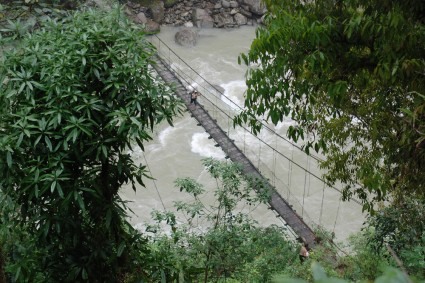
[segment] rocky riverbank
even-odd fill
[[[152,1],[142,0],[133,0],[125,3],[127,15],[136,23],[145,25],[148,32],[160,32],[160,25],[180,26],[202,28],[235,28],[244,25],[255,25],[262,22],[262,18],[265,12],[265,7],[260,0],[164,0],[156,0]]]

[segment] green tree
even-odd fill
[[[18,1],[13,0],[9,1],[3,1],[0,4],[0,38],[3,36],[7,41],[11,41],[22,38],[27,32],[30,32],[43,25],[44,22],[53,18],[64,18],[68,13],[66,8],[71,6],[76,7],[79,1],[43,0],[34,0]]]
[[[214,200],[205,203],[205,187],[191,178],[180,178],[176,180],[176,186],[183,192],[191,196],[187,202],[175,202],[176,213],[156,211],[153,217],[160,223],[166,223],[171,227],[169,235],[164,235],[164,228],[161,224],[156,227],[150,227],[150,231],[156,231],[152,239],[152,262],[157,262],[162,272],[162,279],[166,282],[172,282],[179,279],[191,282],[208,282],[233,279],[237,282],[265,282],[269,281],[274,271],[283,269],[285,265],[297,260],[297,253],[292,244],[286,235],[284,229],[275,226],[261,227],[250,216],[249,211],[269,199],[269,192],[262,182],[245,176],[237,164],[208,159],[204,159],[203,163],[215,182],[214,191]]]
[[[143,148],[143,143],[151,138],[150,133],[154,125],[164,120],[172,124],[172,117],[181,111],[182,104],[172,93],[171,89],[159,80],[151,68],[151,58],[155,51],[142,32],[127,22],[118,9],[109,14],[93,11],[79,12],[64,20],[50,21],[36,33],[24,36],[18,47],[4,54],[0,68],[0,185],[2,202],[11,204],[2,208],[2,222],[12,223],[34,239],[34,245],[40,249],[33,253],[32,263],[44,277],[43,282],[57,281],[76,282],[82,281],[97,282],[117,282],[120,275],[131,266],[135,244],[144,242],[126,220],[126,209],[118,194],[120,187],[126,183],[131,183],[134,190],[146,174],[145,166],[134,163],[128,151],[136,144]],[[30,249],[17,249],[26,242],[15,243],[8,266],[16,266],[14,276],[16,281],[36,281],[35,277],[25,277],[20,260],[32,254]]]
[[[305,139],[305,149],[308,153],[312,149],[323,152],[327,159],[320,164],[326,170],[325,179],[332,184],[340,180],[344,185],[343,196],[345,200],[355,195],[362,200],[364,209],[373,212],[374,204],[390,196],[391,201],[402,203],[404,195],[412,195],[423,201],[425,190],[425,134],[424,130],[425,88],[425,28],[424,24],[425,6],[421,0],[398,1],[333,0],[307,1],[265,0],[268,10],[264,26],[259,28],[249,52],[241,55],[239,60],[248,65],[257,65],[248,71],[246,80],[248,87],[245,99],[245,109],[234,121],[239,124],[248,123],[256,133],[262,128],[257,117],[264,116],[276,125],[285,117],[291,117],[297,124],[288,129],[288,136],[294,140]]]
[[[274,283],[305,283],[309,282],[320,283],[348,283],[348,281],[341,279],[333,277],[329,277],[324,269],[321,265],[314,261],[311,265],[311,271],[313,280],[307,281],[300,279],[296,279],[286,278],[283,276],[275,276],[272,281]],[[392,267],[383,267],[382,270],[382,275],[380,275],[373,281],[364,281],[366,282],[385,283],[383,282],[403,283],[407,283],[420,282],[418,281],[414,281],[401,271]]]
[[[370,246],[376,250],[384,249],[388,246],[392,249],[403,262],[408,273],[425,280],[425,203],[412,198],[406,197],[402,206],[390,205],[382,209],[375,215],[369,217],[368,224],[374,228],[374,233],[368,237]]]
[[[370,244],[370,238],[375,236],[373,228],[364,229],[357,234],[349,236],[349,247],[350,253],[338,258],[340,267],[341,265],[342,277],[346,278],[353,282],[357,282],[361,280],[373,280],[380,272],[380,268],[383,266],[387,266],[396,267],[396,263],[392,259],[386,248],[377,248],[373,245]]]

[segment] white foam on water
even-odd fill
[[[192,135],[191,146],[191,151],[200,155],[204,157],[210,157],[221,160],[224,159],[225,155],[223,151],[218,147],[215,147],[213,143],[208,138],[208,134],[206,133],[196,133]]]
[[[174,122],[174,126],[169,125],[159,132],[158,136],[158,140],[160,143],[161,147],[165,147],[169,145],[170,142],[175,143],[175,137],[177,133],[181,131],[185,132],[188,125],[191,122],[190,119],[182,118]]]
[[[206,29],[200,31],[200,37],[197,45],[192,48],[182,47],[174,43],[174,35],[178,29],[164,26],[161,30],[160,36],[191,68],[187,67],[179,58],[173,58],[173,67],[183,78],[183,82],[188,91],[198,87],[205,97],[200,100],[210,98],[208,91],[211,87],[199,78],[198,73],[213,85],[222,87],[227,98],[217,95],[217,91],[212,92],[214,100],[226,112],[239,111],[237,105],[243,106],[244,96],[246,89],[244,77],[246,66],[236,64],[239,53],[248,51],[252,40],[255,36],[255,27],[249,27],[234,30],[227,32],[222,30]],[[193,120],[186,114],[183,122],[178,119],[179,124],[174,128],[164,125],[154,137],[154,141],[150,142],[145,145],[146,158],[154,173],[160,176],[157,182],[162,188],[172,187],[176,176],[188,176],[188,171],[195,178],[201,178],[203,184],[208,174],[204,171],[200,172],[201,164],[197,158],[214,157],[222,160],[225,155],[220,148],[214,146],[215,142],[195,126]],[[280,155],[262,143],[255,137],[240,129],[231,129],[229,133],[241,150],[245,152],[249,158],[265,172],[269,172],[268,168],[276,168],[277,181],[285,195],[300,211],[299,204],[307,183],[310,198],[306,198],[308,204],[305,208],[306,213],[317,220],[320,209],[323,185],[312,182],[310,189],[310,177],[306,178],[304,170],[291,165],[289,158],[300,165],[313,167],[303,153],[289,143],[281,140],[265,128],[258,137],[277,149],[286,157]],[[335,232],[340,239],[345,238],[351,231],[356,230],[350,217],[350,228],[341,224],[342,220],[347,217],[341,203],[340,216],[336,215],[340,196],[332,190],[325,190],[328,197],[325,197],[325,207],[332,208],[324,211],[328,213],[322,219],[322,226],[332,229],[338,216]],[[137,213],[139,218],[133,217],[132,221],[138,227],[143,229],[142,221],[146,221],[146,211],[152,208],[160,208],[161,204],[156,201],[155,191],[135,196],[128,185],[130,199],[136,201],[132,207]],[[287,139],[286,133],[288,127],[294,124],[290,118],[286,118],[275,126],[269,123],[268,127]],[[274,215],[258,214],[260,223],[277,220]],[[168,196],[170,204],[178,195],[167,191],[164,195]],[[135,148],[132,154],[139,155],[143,159],[143,153],[140,148]],[[357,218],[362,217],[357,209],[346,208],[355,215],[360,214]],[[214,199],[211,194],[206,199]],[[170,162],[174,166],[167,166]],[[291,186],[289,190],[284,186]],[[142,203],[142,207],[136,206]]]
[[[220,84],[220,86],[224,88],[224,93],[221,97],[222,100],[234,110],[239,111],[241,106],[242,108],[243,106],[243,93],[246,91],[247,87],[245,81],[241,80],[234,80],[236,81],[231,81],[227,83]]]
[[[177,127],[172,127],[170,126],[161,131],[158,137],[158,141],[159,140],[161,145],[164,146],[166,146],[169,139],[178,129]]]
[[[275,129],[276,131],[285,130],[285,134],[290,125],[294,126],[296,124],[295,121],[294,121],[287,117],[285,117],[284,116],[283,121],[277,123],[275,127]]]
[[[143,155],[143,152],[139,146],[134,146],[132,150],[128,150],[127,153],[128,154],[130,154],[133,158],[138,159]]]
[[[222,63],[236,70],[240,70],[240,73],[243,74],[246,68],[242,66],[237,63],[237,60],[227,60],[224,58],[220,60],[220,62],[224,62]],[[232,59],[234,59],[233,57]]]
[[[208,80],[209,81],[215,81],[215,80],[219,74],[219,73],[212,65],[207,63],[204,57],[199,57],[194,59],[193,58],[192,68],[197,69],[200,75],[200,76]],[[195,76],[191,79],[195,79],[199,80],[201,78],[197,78],[196,74],[193,75]]]

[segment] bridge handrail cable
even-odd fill
[[[238,108],[240,109],[238,110],[243,110],[243,108],[238,104],[231,99],[218,89],[217,90],[216,86],[211,83],[195,70],[187,63],[177,54],[161,39],[156,35],[154,35],[158,40],[159,41],[182,62],[196,74],[201,78],[211,87],[227,99]],[[269,131],[274,133],[277,136],[301,151],[305,152],[304,151],[301,146],[297,145],[273,130],[266,124],[263,121],[266,121],[263,119],[262,121],[260,120],[256,118],[256,121],[262,124],[262,126],[269,130]],[[323,161],[320,157],[311,154],[310,156],[318,161]]]
[[[298,167],[299,168],[325,184],[330,188],[331,188],[342,194],[342,191],[334,186],[329,184],[325,180],[303,166],[299,164],[295,161],[288,157],[277,149],[270,145],[265,141],[258,136],[253,134],[251,130],[241,125],[240,127],[264,144],[270,149],[278,153],[282,157]],[[177,54],[161,39],[158,36],[154,35],[158,40],[162,44],[187,67],[211,87],[220,94],[228,100],[239,109],[242,110],[242,108],[230,98],[224,94],[195,70],[187,63]],[[321,161],[323,160],[314,155],[308,154],[303,151],[301,147],[295,144],[276,132],[261,121],[257,120],[259,122],[263,125],[265,129],[274,134],[281,139],[298,149],[309,157],[311,157],[317,161]],[[188,85],[191,85],[190,81],[183,77],[182,73],[185,74],[187,73],[182,69],[174,70],[172,65],[168,62],[167,66],[174,73]],[[233,120],[233,117],[226,113],[220,106],[215,103],[210,99],[204,95],[203,99],[205,99],[219,111],[229,118],[229,119]],[[362,205],[360,201],[352,197],[351,200],[360,205]],[[263,163],[267,168],[268,164]],[[273,171],[269,168],[268,168],[271,172]]]

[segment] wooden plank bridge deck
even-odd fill
[[[278,192],[271,186],[267,179],[262,176],[257,169],[221,128],[203,107],[198,103],[198,107],[190,107],[190,98],[186,89],[178,78],[168,67],[160,57],[156,56],[154,68],[167,84],[175,86],[175,93],[184,101],[187,108],[198,122],[222,149],[229,158],[234,162],[242,165],[245,174],[261,180],[272,189],[271,198],[269,202],[270,208],[276,211],[277,213],[296,234],[301,239],[311,247],[315,246],[315,234],[299,215],[295,212],[286,200],[282,198]]]

